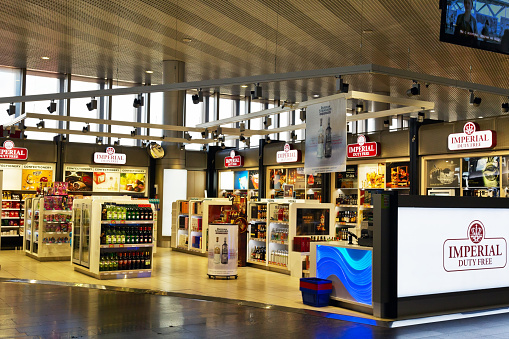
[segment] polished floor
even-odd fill
[[[354,314],[341,313],[340,309],[329,307],[320,309],[303,307],[298,292],[298,280],[285,275],[248,268],[241,268],[239,280],[219,281],[209,280],[206,276],[206,259],[161,249],[156,256],[157,265],[154,278],[107,281],[101,281],[73,272],[69,263],[57,262],[40,263],[24,256],[20,251],[0,251],[0,338],[32,337],[49,338],[163,338],[206,338],[210,337],[231,338],[265,338],[271,336],[280,338],[509,338],[509,313],[394,328],[383,326],[376,319],[356,318]]]

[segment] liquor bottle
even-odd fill
[[[136,220],[140,220],[140,208],[137,206],[135,206],[135,211],[134,209],[135,214],[134,219]]]
[[[105,254],[103,257],[104,263],[103,270],[105,271],[109,271],[110,269],[110,262],[109,257]]]
[[[134,254],[135,258],[135,269],[140,269],[141,260],[140,257],[139,252],[135,252]]]
[[[101,219],[103,220],[107,220],[107,204],[103,204],[101,214]]]
[[[127,209],[125,205],[121,207],[122,209],[122,220],[126,220],[127,218]]]
[[[224,242],[222,246],[221,257],[221,264],[228,264],[228,246],[226,242],[226,236],[224,239]]]
[[[152,243],[152,228],[150,225],[148,228],[148,241],[146,242],[151,243]]]
[[[111,244],[115,244],[117,243],[117,239],[116,234],[114,227],[110,227],[110,242]]]
[[[140,240],[138,228],[134,227],[134,242],[132,243],[136,244],[140,243]]]
[[[153,212],[152,207],[148,207],[148,220],[153,220]]]
[[[123,270],[124,268],[123,264],[122,253],[118,253],[118,270]]]
[[[219,264],[221,260],[220,246],[219,241],[219,237],[216,237],[216,243],[214,247],[214,262],[215,264]]]
[[[120,227],[116,227],[116,230],[117,244],[121,244],[122,242],[122,237]]]
[[[103,256],[100,257],[99,271],[104,271],[104,263],[105,261]]]
[[[324,156],[324,133],[322,125],[322,118],[320,118],[320,126],[318,132],[317,152],[317,158],[323,158]]]
[[[126,269],[131,270],[132,268],[132,259],[131,254],[129,251],[127,254],[126,252],[127,260]]]
[[[326,158],[330,158],[332,153],[332,139],[330,123],[330,117],[328,117],[328,125],[326,129],[325,137],[324,152],[324,157]]]
[[[106,244],[106,226],[103,226],[101,229],[100,243],[102,244]]]
[[[151,267],[151,259],[150,252],[146,252],[145,255],[145,269],[150,269]]]

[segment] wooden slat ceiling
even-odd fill
[[[504,55],[439,42],[440,11],[436,0],[152,0],[4,0],[0,2],[0,65],[138,82],[144,82],[146,70],[153,70],[152,83],[162,83],[162,61],[178,59],[186,62],[186,81],[297,71],[373,63],[423,73],[505,88],[509,88],[509,59]],[[430,84],[429,88],[422,87],[420,99],[437,102],[437,110],[432,117],[451,121],[500,115],[500,104],[507,99],[479,92],[484,101],[478,109],[468,105],[468,91]],[[326,95],[334,93],[334,78],[321,78],[268,84],[264,84],[264,98],[303,101],[315,94]],[[345,77],[354,90],[390,93],[394,96],[403,96],[411,81],[392,77],[367,74]],[[213,90],[242,96],[250,90],[235,86]],[[184,37],[192,39],[189,43],[183,42]],[[49,56],[50,60],[42,60],[41,56]]]

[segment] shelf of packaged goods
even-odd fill
[[[202,251],[202,250],[198,248],[194,248],[192,247],[188,249],[191,251],[196,252],[197,252],[201,253]]]
[[[188,246],[186,245],[178,245],[177,248],[179,249],[188,250]]]
[[[287,269],[289,268],[285,265],[281,264],[273,263],[269,261],[267,265],[267,266],[272,267],[283,269],[289,270]]]
[[[188,216],[188,214],[179,214],[179,217],[184,216]]]
[[[47,242],[45,243],[43,242],[44,245],[61,245],[59,246],[64,245],[69,245],[69,243],[47,243]]]
[[[100,276],[115,275],[127,275],[137,273],[151,273],[152,271],[152,269],[135,269],[131,270],[125,270],[105,271],[100,271],[99,274]]]
[[[190,216],[192,217],[190,218],[202,218],[202,214],[194,214]]]
[[[10,202],[22,202],[21,200],[9,199],[1,199],[1,201]]]
[[[69,223],[72,221],[48,221],[44,220],[42,221],[46,223],[59,224],[65,223]]]
[[[100,245],[101,250],[102,249],[109,248],[137,248],[141,247],[146,248],[154,247],[153,243],[144,243],[142,244],[104,244]]]
[[[248,263],[261,264],[266,264],[266,261],[265,260],[253,259],[248,259],[247,261]]]
[[[350,205],[340,204],[335,206],[338,206],[336,207],[347,208],[356,208],[359,206],[355,205]]]
[[[72,213],[72,210],[44,210],[46,214],[51,213],[63,213],[68,214]]]
[[[2,228],[18,228],[21,226],[17,225],[10,225],[12,226],[6,225],[2,225],[4,226],[0,226]]]
[[[346,188],[348,187],[343,187],[339,188],[335,188],[338,190],[358,190],[358,188],[350,187]]]
[[[12,234],[4,235],[2,233],[1,237],[19,237],[22,235],[10,235]]]
[[[266,239],[264,238],[251,238],[248,240],[253,241],[262,242],[266,242]]]
[[[284,224],[288,225],[290,223],[287,221],[283,221],[271,220],[270,223],[273,224]]]
[[[60,235],[60,234],[64,235],[68,235],[70,233],[68,232],[44,232],[44,234],[52,234],[50,235],[55,234]]]
[[[310,190],[308,189],[315,190],[322,190],[322,188],[321,187],[317,187],[313,188],[314,187],[309,187],[306,189]]]
[[[188,230],[184,228],[179,228],[178,231],[182,231],[187,232]]]
[[[288,241],[278,240],[270,240],[270,243],[279,244],[288,246]]]
[[[361,207],[359,208],[364,209],[372,209],[373,207],[373,205],[365,204],[359,206]]]
[[[356,227],[357,225],[357,223],[351,223],[341,222],[337,222],[337,225],[340,227]]]
[[[3,211],[18,211],[21,209],[19,208],[2,208]]]
[[[101,224],[125,224],[129,225],[136,224],[153,224],[153,221],[155,220],[143,220],[139,219],[141,220],[103,220],[102,219]]]
[[[260,223],[266,223],[266,219],[258,219],[253,218],[249,221],[251,222]]]
[[[195,230],[191,229],[191,232],[198,233],[202,233],[202,230]]]
[[[9,219],[11,220],[14,219],[21,219],[21,217],[1,217],[1,219],[7,219],[5,220]]]

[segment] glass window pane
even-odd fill
[[[137,121],[137,109],[133,107],[133,101],[138,96],[130,95],[119,95],[112,97],[112,107],[111,120],[126,121],[133,122]],[[114,133],[130,135],[133,130],[133,126],[127,126],[111,125],[111,132]],[[132,146],[136,146],[136,140],[127,138],[121,138],[120,143],[121,145]],[[119,88],[124,88],[128,86],[122,86],[114,85],[112,89]]]
[[[204,103],[202,102],[195,104],[192,101],[192,94],[186,94],[185,119],[185,127],[196,127],[197,124],[201,124],[203,122],[204,110]],[[202,144],[193,143],[185,145],[186,149],[191,150],[201,150]],[[197,140],[202,139],[200,132],[189,132],[193,140]]]
[[[290,125],[290,120],[291,112],[282,112],[284,113],[279,114],[279,127],[286,127]],[[279,140],[287,141],[290,140],[290,132],[280,132],[279,135]]]
[[[89,111],[86,104],[90,102],[92,98],[77,98],[75,99],[71,99],[70,108],[70,115],[74,117],[97,118],[99,117],[99,107],[95,110]],[[71,81],[71,91],[74,92],[96,90],[100,89],[99,83],[81,80],[72,78]],[[95,143],[96,139],[94,136],[69,134],[69,142],[90,143]],[[77,122],[70,122],[70,129],[80,131],[87,125],[85,123]],[[99,131],[99,124],[90,124],[90,131]],[[95,97],[99,105],[100,99]]]
[[[301,110],[297,110],[296,112],[295,110],[295,124],[298,125],[303,124],[306,122],[302,120],[301,119]],[[301,141],[305,139],[305,129],[296,130],[297,140]]]
[[[263,124],[262,118],[258,118],[250,120],[250,129],[253,130],[261,130],[265,128],[261,127],[264,125]],[[257,112],[263,110],[263,104],[258,102],[251,102],[251,112]],[[259,145],[260,135],[252,135],[251,138],[250,143],[251,147],[258,147]]]
[[[232,117],[233,115],[233,100],[225,98],[220,98],[219,105],[219,120]],[[235,147],[235,140],[225,140],[225,146],[230,147]],[[222,127],[230,128],[234,128],[234,124],[223,124]]]
[[[20,86],[19,78],[19,74],[20,70],[18,69],[4,68],[0,68],[0,76],[2,80],[0,83],[0,90],[3,96],[16,96],[16,90],[17,86]],[[4,104],[0,104],[0,124],[4,124],[12,120],[15,116],[10,116],[5,112],[9,107],[8,103]]]
[[[163,95],[162,91],[157,93],[150,93],[150,124],[163,124]],[[155,129],[151,128],[149,134],[152,136],[163,137],[163,130],[159,129]]]

